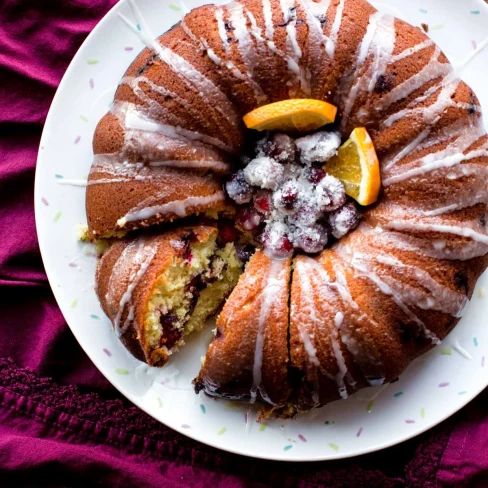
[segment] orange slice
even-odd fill
[[[326,124],[334,122],[337,110],[337,107],[324,101],[312,99],[291,99],[265,105],[250,112],[243,117],[244,122],[249,129],[254,129],[259,131],[268,130],[276,130],[305,132],[315,130]]]
[[[377,199],[381,185],[380,170],[379,163],[372,140],[365,128],[357,128],[352,131],[349,139],[338,149],[338,154],[332,158],[325,164],[324,169],[327,173],[339,179],[344,185],[347,194],[353,198],[360,204],[364,206],[374,203]]]

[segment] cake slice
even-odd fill
[[[122,342],[134,356],[152,366],[163,366],[174,351],[184,343],[184,336],[196,330],[201,330],[209,317],[216,313],[225,298],[235,285],[242,271],[242,262],[238,259],[233,242],[222,247],[217,244],[218,229],[212,227],[196,226],[171,230],[159,235],[116,242],[102,257],[97,268],[97,293],[103,309],[120,335]]]

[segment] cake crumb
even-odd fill
[[[428,33],[429,29],[429,28],[428,24],[424,23],[421,23],[421,26],[425,33]]]

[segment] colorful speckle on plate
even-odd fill
[[[129,373],[130,372],[126,369],[122,368],[116,368],[115,371],[117,374],[124,375],[128,375]]]
[[[187,424],[182,424],[181,427],[185,429],[187,429],[191,428],[191,426]]]
[[[415,420],[409,419],[408,419],[404,421],[406,422],[404,423],[411,424],[415,423]]]
[[[88,120],[88,117],[83,114],[80,114],[80,119],[86,122],[88,122],[89,118]]]
[[[402,391],[395,393],[393,396],[396,398],[402,397],[401,396],[405,393]]]
[[[373,410],[375,403],[375,401],[373,400],[369,402],[366,407],[366,411],[369,413]]]
[[[94,81],[91,77],[89,80],[89,85],[91,89],[94,89]]]
[[[92,314],[90,316],[91,318],[96,320],[100,320],[100,317],[98,315]]]
[[[452,355],[452,351],[449,349],[441,349],[440,352],[443,355],[450,355],[448,356]]]
[[[87,64],[90,65],[94,65],[99,63],[99,60],[95,58],[91,58],[87,59]]]
[[[474,337],[473,340],[474,345],[477,347],[478,345],[478,341],[477,337]]]
[[[161,408],[163,407],[163,403],[160,397],[158,395],[157,397],[158,407]]]
[[[420,8],[419,11],[424,14],[427,14],[428,12],[426,9],[422,8]]]
[[[363,431],[363,427],[360,427],[356,434],[356,437],[360,437]]]
[[[307,440],[302,434],[298,434],[298,438],[303,442],[306,443],[307,441]]]
[[[265,423],[261,423],[261,424],[258,429],[259,432],[263,432],[266,428],[267,424]]]
[[[206,409],[204,405],[202,404],[200,404],[200,408],[201,412],[205,414],[206,413]]]
[[[78,144],[80,142],[81,138],[81,136],[77,136],[74,141],[74,144]]]
[[[217,435],[222,435],[227,431],[227,427],[223,427],[217,431]]]
[[[175,11],[181,11],[181,7],[180,7],[177,5],[173,3],[170,3],[169,5],[170,9],[174,10]]]
[[[441,388],[449,386],[450,383],[448,382],[443,382],[438,385]]]
[[[283,451],[287,451],[291,449],[293,447],[292,445],[288,445],[283,447]]]
[[[132,52],[134,48],[131,46],[128,46],[124,47],[124,50],[130,52],[131,50]]]
[[[422,419],[425,418],[425,408],[421,408],[420,415]]]
[[[112,356],[112,353],[106,348],[104,348],[102,349],[105,354],[110,357]]]
[[[339,450],[339,446],[334,443],[328,443],[329,447],[333,449],[336,452],[340,451]]]
[[[71,302],[70,306],[71,308],[75,308],[77,305],[78,301],[79,300],[75,299]]]
[[[335,424],[335,421],[331,420],[328,420],[324,421],[325,426],[326,425],[330,425]]]
[[[54,222],[57,222],[60,218],[62,216],[62,212],[61,211],[57,211],[53,219]]]

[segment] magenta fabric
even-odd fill
[[[221,487],[356,487],[387,487],[488,486],[488,395],[486,391],[458,414],[422,436],[382,452],[338,462],[292,464],[254,460],[225,453],[186,438],[158,423],[121,397],[94,367],[76,342],[56,304],[47,282],[39,252],[34,224],[33,189],[36,156],[43,123],[56,88],[73,55],[88,33],[115,2],[111,0],[3,0],[0,4],[0,153],[0,303],[1,307],[0,372],[0,486],[50,486]]]

